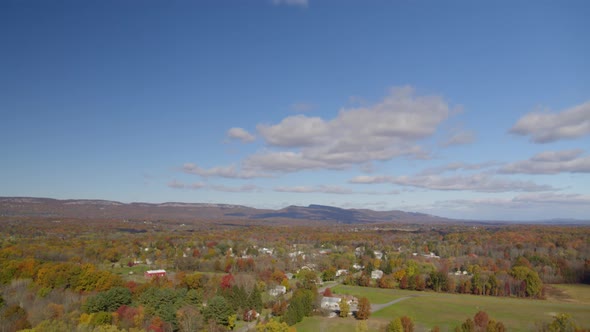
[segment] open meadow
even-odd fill
[[[378,331],[394,318],[402,316],[409,316],[415,321],[416,331],[428,331],[435,326],[439,326],[442,331],[451,331],[465,320],[481,310],[485,311],[493,319],[504,323],[508,331],[534,331],[536,323],[551,321],[553,316],[558,313],[569,313],[579,326],[586,328],[590,327],[590,286],[584,285],[556,285],[554,288],[564,290],[565,295],[558,298],[550,298],[546,300],[538,300],[456,294],[382,289],[340,285],[331,290],[336,294],[348,294],[360,297],[367,297],[373,305],[383,304],[396,299],[401,299],[401,301],[374,312],[369,319],[368,326],[370,331]],[[335,318],[311,317],[296,325],[298,331],[355,331],[357,321],[351,318]]]

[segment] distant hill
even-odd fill
[[[156,204],[152,203],[125,203],[103,200],[61,200],[46,198],[16,197],[0,197],[0,216],[9,217],[38,217],[61,218],[102,219],[135,219],[158,220],[250,220],[254,221],[275,220],[301,220],[315,222],[355,224],[396,222],[407,223],[434,223],[447,222],[452,220],[426,214],[400,211],[376,211],[365,209],[346,209],[335,207],[319,205],[299,206],[289,206],[279,210],[259,209],[238,205],[202,203],[187,203],[169,202]]]
[[[121,219],[175,221],[214,221],[241,221],[256,223],[290,224],[294,222],[302,225],[319,224],[362,224],[385,223],[436,224],[456,224],[471,223],[489,225],[497,225],[518,223],[523,224],[570,225],[590,225],[590,220],[562,219],[511,222],[505,221],[483,220],[468,220],[450,219],[422,213],[408,212],[398,210],[386,211],[377,211],[366,209],[346,209],[324,205],[290,206],[278,210],[266,209],[260,209],[239,205],[224,204],[168,202],[164,203],[144,203],[138,202],[126,203],[104,200],[62,200],[46,198],[18,197],[0,197],[0,217],[35,217],[58,218],[97,219]]]

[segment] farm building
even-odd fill
[[[166,276],[166,271],[162,269],[158,270],[149,270],[144,273],[145,278],[159,277],[163,277]]]

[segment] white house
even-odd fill
[[[371,273],[371,278],[374,279],[379,279],[383,277],[383,271],[379,270],[373,270]]]
[[[274,251],[274,249],[272,248],[266,248],[264,247],[260,249],[259,252],[260,253],[269,255],[273,255]]]
[[[339,304],[341,300],[341,298],[337,297],[328,297],[324,296],[321,300],[320,307],[323,309],[338,311],[340,310],[340,306]]]
[[[377,258],[379,260],[381,260],[383,257],[383,252],[375,250],[373,253],[374,253],[376,259]]]
[[[269,294],[272,296],[276,297],[280,295],[286,294],[286,287],[281,285],[279,285],[269,290]]]
[[[364,247],[359,247],[355,248],[355,254],[358,258],[359,257],[364,253],[365,249]]]
[[[430,254],[424,254],[423,256],[426,258],[431,258],[440,259],[440,257],[436,255],[432,252],[428,253]]]
[[[349,274],[348,273],[348,270],[344,269],[339,269],[338,271],[337,269],[335,276],[338,277],[345,275]]]

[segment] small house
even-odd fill
[[[279,285],[269,290],[269,294],[272,296],[276,297],[280,295],[286,294],[286,287],[281,285]]]
[[[373,270],[371,273],[371,278],[374,279],[379,279],[383,277],[383,271],[379,270]]]
[[[373,250],[373,253],[376,259],[381,260],[383,257],[383,253],[384,252],[375,250],[374,252]]]
[[[335,311],[339,311],[340,309],[340,304],[341,298],[337,297],[330,297],[324,296],[321,300],[320,307],[323,309]]]
[[[339,269],[338,271],[337,269],[335,276],[338,277],[343,276],[348,274],[348,270],[344,269]]]

